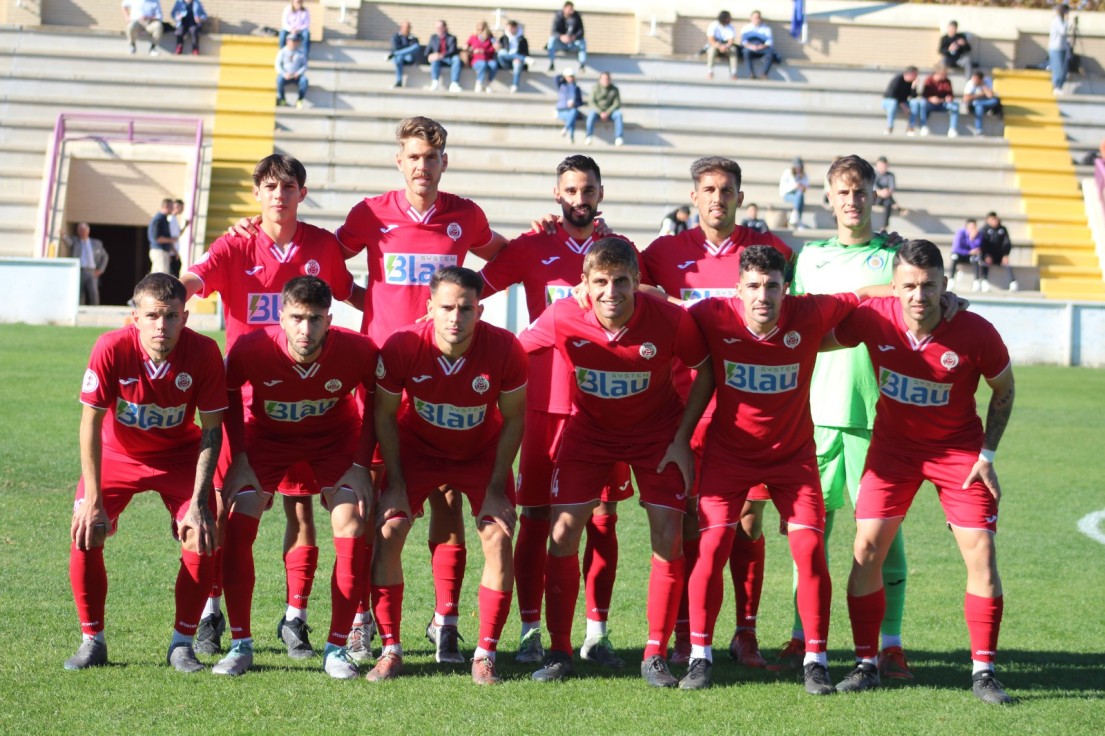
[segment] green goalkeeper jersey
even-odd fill
[[[817,359],[811,382],[811,408],[814,425],[826,427],[872,429],[874,420],[878,389],[869,355],[863,344],[856,347],[820,354]],[[794,294],[827,294],[853,291],[863,287],[890,283],[892,275],[892,261],[896,248],[887,246],[885,236],[877,235],[866,244],[842,245],[837,238],[806,243],[797,258],[792,288]]]

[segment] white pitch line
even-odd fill
[[[1105,509],[1088,514],[1078,521],[1078,527],[1079,531],[1094,540],[1105,545],[1105,533],[1100,530],[1101,523],[1105,518]]]

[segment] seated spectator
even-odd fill
[[[309,57],[310,41],[310,13],[304,6],[304,0],[292,0],[283,10],[278,42],[280,49],[284,47],[289,36],[298,37],[301,42],[304,54]]]
[[[953,138],[958,136],[958,130],[959,106],[955,99],[951,82],[943,65],[937,65],[931,75],[925,79],[920,97],[911,100],[911,119],[915,117],[919,118],[921,127],[920,134],[925,137],[931,133],[927,123],[930,112],[939,111],[947,112],[949,117],[949,126],[947,137]]]
[[[477,23],[476,32],[467,40],[467,51],[469,55],[471,68],[476,72],[475,92],[490,92],[490,84],[493,80],[498,69],[495,44],[487,22],[481,20]]]
[[[807,175],[804,170],[804,161],[800,158],[796,157],[790,166],[785,169],[780,178],[779,189],[780,196],[793,207],[788,222],[792,229],[804,229],[801,220],[804,210],[804,199],[810,183]]]
[[[953,20],[948,23],[945,34],[940,38],[938,51],[946,68],[963,67],[965,71],[965,75],[969,78],[972,72],[971,47],[966,34],[959,32],[957,22]]]
[[[954,235],[951,254],[946,275],[950,283],[949,288],[954,284],[957,270],[960,263],[975,263],[975,277],[973,285],[973,291],[979,291],[981,287],[978,262],[981,244],[981,236],[975,219],[966,219],[964,227],[959,229]]]
[[[739,224],[743,227],[747,227],[757,231],[762,234],[768,234],[770,229],[766,220],[760,218],[758,212],[758,206],[754,203],[747,205],[746,211],[746,215]]]
[[[448,31],[447,24],[443,19],[436,22],[435,32],[430,38],[425,48],[426,58],[430,65],[431,78],[430,91],[437,90],[441,87],[439,78],[442,65],[448,65],[450,69],[450,80],[449,91],[454,93],[462,91],[459,83],[462,67],[462,63],[456,37]]]
[[[974,135],[979,136],[983,135],[983,118],[988,112],[997,116],[1002,115],[1002,106],[999,98],[994,92],[991,81],[987,79],[981,70],[975,70],[965,85],[962,99],[966,108],[973,112],[975,123],[973,131]]]
[[[624,128],[619,89],[611,82],[611,75],[607,72],[602,72],[599,77],[599,83],[593,87],[590,102],[592,108],[587,117],[585,144],[591,145],[596,122],[609,120],[613,122],[615,133],[614,146],[622,146],[624,142]]]
[[[780,60],[773,48],[773,36],[771,28],[762,21],[762,14],[758,11],[753,11],[750,17],[750,22],[742,28],[740,36],[740,45],[742,49],[742,54],[751,78],[757,80],[754,63],[755,59],[764,58],[764,64],[761,77],[766,79],[773,63]]]
[[[906,132],[908,136],[915,132],[916,117],[913,111],[913,100],[917,94],[915,87],[918,73],[918,69],[914,66],[909,66],[901,73],[892,78],[884,93],[882,105],[887,114],[887,127],[885,131],[887,135],[892,133],[896,117],[899,112],[910,114]]]
[[[659,236],[672,235],[677,235],[689,229],[691,213],[690,207],[684,205],[677,208],[666,215],[663,220],[660,229]]]
[[[511,68],[513,74],[510,92],[515,94],[518,90],[522,72],[526,67],[526,60],[529,54],[528,41],[525,36],[523,27],[516,21],[512,20],[507,22],[504,34],[500,37],[497,61],[500,68]]]
[[[560,135],[568,137],[570,143],[574,143],[575,126],[577,119],[581,115],[579,108],[584,105],[581,91],[576,81],[574,69],[566,69],[562,75],[558,75],[555,80],[558,88],[557,116],[565,124]]]
[[[391,45],[392,49],[389,58],[393,63],[396,71],[396,79],[393,87],[398,88],[403,86],[403,67],[420,63],[423,57],[423,50],[417,37],[411,34],[411,22],[404,21],[400,24],[399,31],[392,38]]]
[[[888,161],[886,157],[879,157],[875,163],[876,176],[874,184],[874,194],[873,205],[884,207],[884,217],[882,225],[883,230],[888,229],[892,210],[896,203],[894,197],[896,182],[895,175],[888,170]]]
[[[706,31],[707,41],[706,52],[707,56],[708,78],[713,79],[713,68],[719,56],[727,59],[729,66],[731,79],[737,79],[737,72],[738,58],[741,52],[737,28],[733,25],[731,14],[727,11],[721,11],[715,21],[711,22]]]
[[[986,224],[981,233],[981,237],[978,268],[978,277],[981,281],[981,291],[991,291],[991,286],[988,279],[990,266],[1008,266],[1012,246],[1008,233],[995,212],[991,211],[986,215]],[[1013,279],[1009,286],[1009,290],[1018,290],[1018,283]]]
[[[585,69],[587,56],[582,17],[575,9],[573,3],[569,1],[564,3],[562,10],[557,12],[553,19],[551,35],[547,45],[549,62],[548,71],[555,71],[554,57],[558,51],[569,52],[576,51],[580,70]]]
[[[1083,165],[1095,165],[1095,163],[1098,159],[1105,158],[1105,139],[1103,139],[1099,145],[1099,149],[1095,151],[1090,151],[1084,154],[1079,161]]]
[[[276,83],[277,97],[276,102],[277,106],[288,106],[285,97],[285,87],[290,82],[296,83],[298,90],[298,97],[296,101],[296,108],[303,108],[308,86],[308,80],[306,74],[308,63],[307,56],[299,39],[293,36],[289,36],[284,47],[278,51],[275,63],[275,68],[277,75]]]
[[[129,45],[129,54],[135,54],[137,37],[140,29],[146,31],[151,40],[148,55],[155,56],[159,55],[158,45],[163,33],[163,14],[161,5],[159,0],[122,0],[122,12],[127,20],[126,35]]]
[[[183,52],[185,34],[189,37],[191,44],[191,55],[199,55],[199,37],[202,23],[208,17],[200,0],[176,0],[171,14],[176,25],[174,31],[176,39],[175,54],[180,56]]]

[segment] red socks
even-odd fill
[[[559,557],[549,554],[546,559],[545,576],[546,592],[545,590],[546,624],[551,638],[550,651],[558,651],[571,655],[572,651],[571,636],[572,622],[580,585],[579,559],[577,555]]]
[[[367,528],[363,538],[364,551],[362,577],[357,578],[363,582],[363,588],[360,597],[360,601],[356,609],[356,614],[364,614],[372,610],[372,597],[371,566],[373,553],[374,539],[374,532]]]
[[[229,620],[232,639],[251,638],[251,614],[252,598],[255,582],[255,573],[252,547],[256,538],[260,519],[232,512],[228,517],[224,545],[224,585],[227,613]]]
[[[1003,612],[1003,596],[992,598],[986,598],[966,593],[964,599],[964,613],[969,634],[972,660],[993,663],[996,656],[997,644]]]
[[[70,551],[70,580],[82,633],[91,637],[104,630],[104,616],[108,584],[103,547],[96,547],[86,551],[81,551],[73,544]]]
[[[306,609],[313,586],[313,582],[318,563],[319,549],[315,546],[300,546],[292,549],[284,557],[286,576],[287,605],[297,608]]]
[[[217,546],[214,555],[214,574],[210,591],[207,597],[221,597],[223,593],[223,561],[222,546]]]
[[[194,636],[208,596],[214,574],[214,556],[202,556],[194,552],[182,550],[181,562],[175,587],[175,631],[186,636]]]
[[[647,605],[647,615],[649,632],[643,658],[647,660],[651,656],[658,654],[666,658],[669,639],[673,631],[685,574],[685,561],[683,557],[670,562],[663,561],[654,556],[651,561],[651,569]]]
[[[750,540],[742,531],[735,534],[729,563],[736,601],[736,623],[738,629],[755,629],[764,577],[765,547],[765,537],[761,534],[757,540]]]
[[[678,638],[682,637],[688,638],[690,630],[689,603],[689,590],[690,580],[699,555],[700,543],[700,538],[690,539],[684,537],[683,548],[686,574],[675,625],[675,632]]]
[[[806,528],[792,528],[788,534],[788,541],[798,572],[796,602],[806,639],[806,652],[820,653],[826,651],[829,626],[831,595],[831,586],[824,544],[824,537],[821,532]],[[876,641],[882,618],[881,613],[876,624]],[[885,611],[885,596],[882,604]]]
[[[724,568],[729,557],[735,531],[732,527],[713,527],[702,531],[699,541],[699,557],[689,576],[688,588],[691,643],[695,645],[711,646],[715,624],[721,608],[724,591]]]
[[[585,583],[586,618],[596,621],[607,621],[616,574],[618,555],[618,543],[616,532],[617,514],[610,515],[592,516],[586,526],[586,544],[583,559]]]
[[[439,544],[431,544],[431,559],[436,601],[435,612],[442,616],[457,616],[459,601],[466,563],[466,548],[457,545]]]
[[[535,623],[541,620],[541,603],[545,587],[544,574],[551,520],[530,518],[522,514],[519,519],[518,533],[514,553],[514,567],[520,619],[524,623]]]
[[[400,630],[404,585],[400,584],[391,586],[371,586],[372,593],[373,611],[381,641],[382,646],[386,647],[400,644]]]
[[[331,594],[332,608],[330,630],[327,642],[336,646],[344,647],[350,631],[358,603],[364,587],[363,576],[365,570],[364,559],[365,548],[362,537],[350,538],[335,537],[334,542],[336,556],[331,579]],[[315,550],[317,561],[317,548],[310,548]]]
[[[851,623],[856,654],[856,658],[873,659],[877,657],[879,650],[879,631],[886,607],[885,590],[881,587],[878,591],[864,596],[847,595],[849,615]]]
[[[481,585],[478,594],[480,624],[479,629],[479,638],[477,646],[489,652],[496,652],[497,644],[509,615],[512,595],[510,591],[496,591]]]

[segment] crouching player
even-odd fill
[[[376,427],[385,468],[384,490],[379,499],[378,529],[372,566],[372,602],[384,650],[366,679],[374,682],[398,677],[403,668],[400,632],[404,583],[401,554],[412,523],[430,494],[445,483],[469,497],[485,559],[479,594],[479,639],[472,663],[472,679],[478,684],[496,684],[495,652],[510,609],[514,581],[511,540],[516,519],[511,468],[522,438],[526,406],[527,357],[512,333],[480,321],[483,278],[469,269],[451,266],[435,271],[429,282],[428,320],[396,332],[382,346],[377,372]]]
[[[941,252],[930,241],[912,240],[900,247],[894,259],[892,284],[895,296],[866,302],[838,327],[828,341],[842,346],[867,345],[871,356],[880,392],[872,439],[855,511],[857,523],[853,565],[848,583],[848,605],[858,666],[837,685],[838,692],[867,690],[881,684],[876,662],[880,626],[886,605],[881,570],[886,553],[923,480],[933,482],[968,571],[964,607],[973,661],[973,693],[984,702],[999,704],[1012,702],[992,672],[1003,609],[1002,585],[997,571],[995,539],[1001,490],[993,465],[995,452],[1013,410],[1014,380],[1008,352],[995,327],[977,315],[963,312],[947,322],[941,319],[941,297],[946,287]],[[981,376],[992,390],[984,428],[976,412],[975,393]]]
[[[365,521],[371,508],[371,486],[368,469],[375,443],[372,402],[377,351],[367,337],[331,325],[332,292],[325,282],[314,276],[299,276],[286,283],[281,294],[280,325],[242,335],[227,355],[227,378],[230,400],[227,423],[233,458],[225,483],[228,509],[224,547],[224,586],[232,639],[231,650],[213,669],[215,674],[242,675],[252,666],[251,606],[255,578],[252,549],[262,514],[271,506],[274,491],[288,469],[302,461],[309,465],[320,487],[324,506],[330,511],[336,557],[331,583],[332,609],[330,627],[323,658],[323,671],[336,679],[352,679],[358,673],[346,650],[346,641],[364,585]],[[247,383],[252,392],[248,418],[243,418],[242,389]],[[359,413],[354,392],[362,386],[366,391],[364,416]]]
[[[108,664],[103,624],[108,583],[104,557],[104,540],[117,529],[118,518],[135,494],[152,489],[160,494],[173,519],[173,529],[181,544],[181,563],[175,587],[176,612],[167,661],[180,672],[194,672],[204,669],[194,656],[193,639],[214,574],[214,521],[211,510],[212,479],[222,440],[222,419],[226,404],[225,380],[217,343],[186,328],[185,289],[174,277],[161,273],[145,276],[134,289],[134,325],[102,335],[93,349],[81,390],[82,414],[80,432],[82,474],[77,489],[71,526],[70,577],[83,636],[81,647],[63,666],[70,671]],[[193,420],[199,409],[199,427]]]

